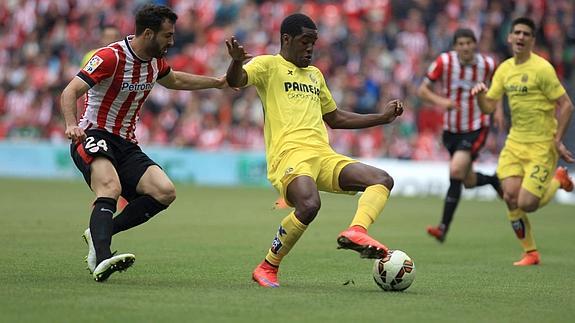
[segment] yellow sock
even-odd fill
[[[269,250],[265,258],[267,261],[273,265],[278,266],[285,255],[286,256],[307,228],[307,226],[300,222],[296,217],[294,212],[292,211],[289,215],[284,218],[281,223],[275,238],[272,243],[272,246]]]
[[[358,225],[366,229],[375,221],[384,208],[389,196],[390,192],[385,186],[379,184],[367,187],[361,197],[359,198],[357,211],[352,221],[350,226]]]
[[[548,188],[545,192],[540,201],[539,206],[540,207],[542,207],[546,205],[552,198],[560,187],[560,183],[557,179],[553,178]]]
[[[530,223],[526,213],[518,208],[508,212],[508,217],[511,222],[513,229],[523,248],[524,252],[528,252],[536,250],[536,245],[533,237]]]

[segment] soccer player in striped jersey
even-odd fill
[[[164,57],[174,42],[175,23],[178,17],[169,7],[157,5],[145,5],[136,12],[135,22],[136,28],[135,34],[96,51],[89,61],[64,90],[61,96],[61,107],[66,125],[65,135],[71,140],[71,152],[72,158],[96,197],[91,214],[89,228],[83,233],[89,250],[87,258],[88,268],[97,282],[105,281],[113,272],[125,270],[136,260],[133,254],[112,255],[110,247],[112,235],[144,223],[171,204],[176,196],[174,185],[161,168],[141,150],[135,137],[135,130],[139,111],[156,82],[169,89],[184,90],[194,90],[210,88],[222,88],[226,86],[225,76],[220,78],[194,75],[172,70]],[[76,117],[76,101],[86,93],[85,111],[78,123]],[[114,217],[118,196],[122,196],[129,202],[119,215]]]
[[[471,95],[471,88],[478,82],[489,82],[496,67],[496,63],[493,58],[481,54],[476,51],[477,43],[474,33],[469,29],[457,29],[454,34],[453,41],[454,50],[440,54],[429,68],[426,76],[418,91],[421,98],[445,109],[443,127],[443,143],[450,155],[449,172],[450,184],[446,195],[441,222],[438,226],[429,226],[426,232],[440,242],[444,242],[455,212],[459,202],[463,186],[469,188],[490,184],[501,196],[500,184],[496,175],[486,175],[473,170],[473,164],[485,142],[489,131],[490,116],[482,112],[478,105],[476,96]],[[503,113],[500,107],[495,114],[497,125],[500,129],[503,124]],[[434,93],[433,84],[439,81],[441,86],[441,94]]]
[[[310,18],[302,14],[292,14],[284,19],[280,27],[281,45],[280,53],[276,55],[260,55],[243,66],[243,62],[251,57],[233,36],[226,44],[232,60],[228,69],[227,80],[232,87],[255,86],[264,108],[264,132],[268,173],[268,178],[288,204],[296,209],[283,219],[265,259],[254,270],[251,277],[260,285],[266,287],[279,287],[277,274],[279,265],[317,215],[321,205],[319,191],[352,193],[363,191],[355,216],[347,229],[340,233],[337,239],[339,248],[357,251],[364,258],[381,258],[387,254],[387,247],[368,235],[367,230],[383,210],[393,185],[393,178],[384,171],[336,153],[330,147],[325,123],[334,128],[363,128],[390,123],[403,112],[403,102],[396,100],[389,101],[379,114],[362,115],[338,109],[320,70],[310,65],[315,44],[318,38],[317,26]]]
[[[494,74],[492,83],[489,88],[483,83],[478,83],[473,89],[473,94],[477,95],[481,109],[486,113],[492,112],[505,93],[509,101],[512,123],[505,145],[499,156],[497,175],[501,179],[504,198],[508,209],[507,216],[524,252],[521,259],[512,264],[518,266],[527,266],[540,264],[540,255],[537,249],[527,213],[534,212],[548,203],[560,187],[569,192],[573,190],[573,183],[565,167],[557,167],[559,157],[570,163],[575,162],[574,154],[566,148],[563,142],[574,109],[572,101],[561,84],[553,67],[547,60],[532,52],[535,43],[536,25],[530,18],[520,17],[513,21],[508,40],[512,48],[513,56],[502,63]]]

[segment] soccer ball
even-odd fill
[[[389,250],[389,252],[385,258],[375,260],[373,271],[373,277],[376,284],[385,291],[402,291],[408,288],[414,281],[416,269],[413,261],[406,253],[400,250]]]

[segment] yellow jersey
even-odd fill
[[[84,55],[82,59],[81,66],[82,68],[86,65],[93,55],[98,49],[92,49]]]
[[[247,85],[254,85],[262,102],[264,111],[264,133],[266,148],[266,158],[268,165],[284,152],[293,148],[306,147],[315,149],[330,146],[326,127],[321,116],[336,109],[336,104],[327,86],[323,75],[319,69],[313,66],[301,68],[286,60],[280,54],[258,56],[243,66],[248,76]]]
[[[552,65],[543,58],[531,52],[530,58],[524,63],[517,65],[514,58],[510,58],[504,61],[495,72],[491,86],[487,93],[487,98],[499,100],[505,92],[508,98],[511,114],[511,128],[508,138],[518,142],[536,142],[553,140],[557,127],[557,121],[555,117],[555,101],[565,93],[565,89],[561,84]]]

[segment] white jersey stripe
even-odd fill
[[[153,87],[160,73],[165,76],[169,71],[169,67],[163,59],[154,58],[145,62],[134,55],[129,43],[133,36],[129,36],[124,40],[111,44],[107,47],[97,51],[95,55],[100,55],[102,60],[110,62],[106,68],[96,69],[90,73],[80,72],[79,76],[86,81],[91,81],[93,85],[88,92],[85,105],[86,109],[78,125],[85,129],[95,127],[118,135],[125,139],[136,142],[134,134],[139,111],[149,92]],[[111,60],[115,60],[115,65],[111,65]]]
[[[456,133],[472,132],[489,125],[489,116],[481,113],[475,98],[471,97],[470,92],[472,87],[478,82],[489,82],[495,68],[495,61],[490,57],[486,57],[479,54],[475,54],[475,64],[462,66],[455,51],[440,54],[441,63],[443,64],[441,78],[443,82],[444,95],[457,104],[460,109],[447,111],[444,115],[444,130]]]

